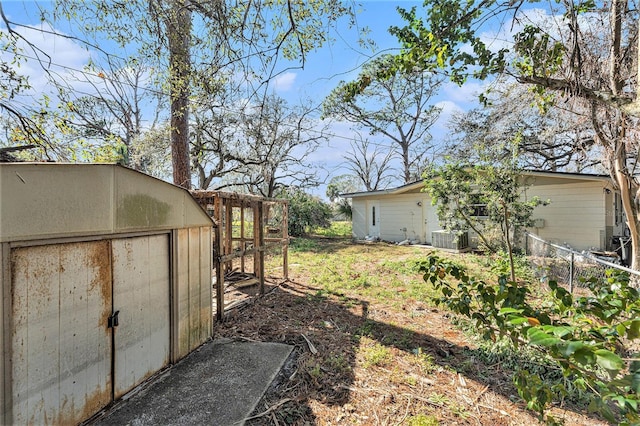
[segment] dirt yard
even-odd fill
[[[241,308],[228,311],[225,320],[215,325],[214,336],[253,341],[283,342],[295,346],[294,354],[247,424],[254,425],[524,425],[539,424],[535,413],[527,411],[512,384],[513,364],[496,352],[488,353],[456,326],[450,314],[436,307],[429,301],[429,289],[411,264],[427,255],[427,249],[382,244],[360,245],[343,240],[313,239],[305,247],[290,250],[290,281],[272,280],[266,295]],[[597,425],[606,423],[596,418],[587,416],[568,405],[554,408],[554,415],[569,425]]]

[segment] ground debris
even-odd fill
[[[415,419],[432,419],[442,425],[539,425],[535,414],[526,410],[518,398],[512,383],[513,372],[502,366],[485,364],[473,355],[474,345],[452,323],[451,315],[418,301],[395,307],[378,299],[345,293],[333,294],[325,292],[301,266],[290,271],[290,280],[283,283],[267,282],[274,288],[269,294],[250,304],[243,305],[240,312],[215,325],[213,336],[288,343],[295,348],[289,361],[247,424],[251,425],[383,425],[422,424]],[[605,423],[576,411],[558,411],[557,417],[563,419],[566,425],[599,425]],[[394,246],[393,250],[411,250],[411,248]],[[369,263],[361,267],[376,268],[376,264]],[[355,248],[366,249],[366,245],[354,245]],[[411,315],[418,310],[421,315]]]

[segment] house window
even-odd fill
[[[372,206],[372,226],[376,226],[376,211],[375,206]]]
[[[478,193],[476,194],[472,194],[471,198],[472,216],[474,217],[481,218],[488,217],[488,213],[487,204],[483,194]]]

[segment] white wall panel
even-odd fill
[[[108,241],[76,243],[13,249],[11,254],[13,335],[11,364],[12,372],[13,424],[66,424],[80,422],[110,402],[111,395],[110,378],[110,340],[106,325],[106,318],[110,309],[111,285]]]
[[[170,351],[169,272],[169,235],[150,236],[113,240],[113,311],[119,311],[119,325],[114,329],[115,351],[114,394],[117,399],[138,384],[168,364]]]

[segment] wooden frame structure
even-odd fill
[[[249,282],[259,284],[258,295],[264,295],[264,255],[266,250],[276,247],[281,247],[283,262],[283,278],[288,280],[288,200],[261,197],[243,194],[202,190],[194,190],[190,193],[214,221],[213,236],[213,268],[216,279],[216,319],[221,320],[224,314],[224,288],[225,276],[237,268],[243,273],[247,272],[247,257],[253,257],[252,280]]]

